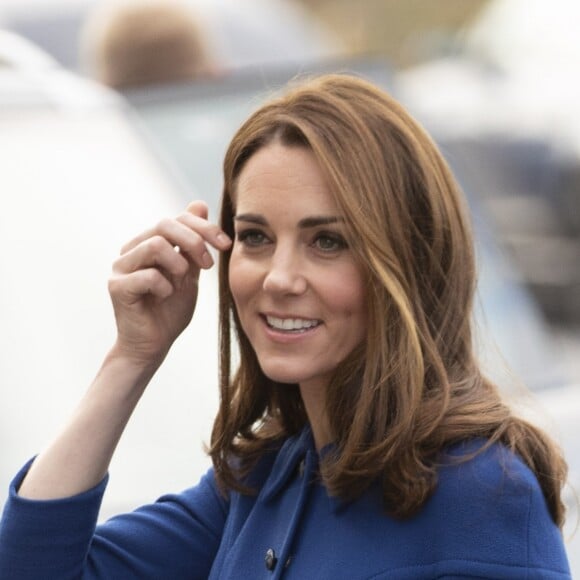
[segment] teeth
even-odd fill
[[[318,325],[319,321],[315,320],[297,319],[283,319],[270,316],[266,316],[266,318],[268,325],[274,328],[282,330],[303,330],[311,328]]]

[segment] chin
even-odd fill
[[[258,360],[261,369],[265,376],[271,380],[279,383],[290,384],[296,384],[304,379],[304,373],[297,373],[296,371],[297,365],[288,364],[288,361],[283,361],[280,363],[270,360]]]
[[[289,385],[298,384],[301,380],[302,377],[295,375],[297,373],[279,369],[272,369],[261,367],[264,374],[267,378],[275,382]]]
[[[328,379],[329,373],[324,369],[313,369],[311,373],[306,369],[302,368],[300,372],[297,372],[296,368],[300,368],[300,363],[290,364],[286,361],[282,364],[273,364],[270,360],[268,365],[260,362],[260,366],[265,376],[276,383],[294,385],[308,384],[312,382],[318,383],[322,380],[323,382]]]

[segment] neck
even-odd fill
[[[319,451],[326,445],[333,441],[330,425],[326,412],[325,399],[326,385],[319,384],[315,385],[311,384],[300,384],[300,391],[312,432],[316,450]]]

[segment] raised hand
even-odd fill
[[[232,242],[218,226],[207,221],[208,211],[206,203],[197,201],[190,204],[185,212],[174,219],[165,219],[132,240],[123,247],[120,256],[113,265],[113,273],[109,281],[109,290],[114,308],[118,333],[115,348],[117,352],[141,365],[159,364],[176,338],[188,325],[194,312],[197,298],[200,270],[212,268],[213,260],[208,250],[208,245],[220,250],[226,250]]]
[[[220,250],[226,250],[232,242],[217,226],[207,221],[208,207],[202,202],[194,202],[177,218],[163,221],[126,244],[114,265],[109,287],[114,307],[118,331],[116,343],[106,357],[96,377],[67,424],[51,444],[36,458],[20,488],[19,494],[30,499],[52,499],[70,496],[94,487],[105,475],[116,446],[135,407],[151,378],[175,339],[189,323],[195,308],[200,270],[210,268],[214,262],[208,252],[208,245]]]

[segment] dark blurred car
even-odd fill
[[[296,75],[295,67],[278,67],[259,71],[245,70],[211,81],[167,85],[125,92],[125,96],[136,112],[134,124],[152,144],[187,191],[184,204],[193,194],[204,198],[216,213],[222,186],[221,164],[227,144],[238,126],[263,100],[272,95]],[[514,370],[534,389],[559,384],[566,379],[566,372],[558,362],[552,341],[547,337],[545,325],[535,303],[528,293],[513,277],[514,267],[495,245],[493,228],[485,211],[457,163],[452,162],[467,192],[477,229],[482,273],[480,291],[485,317],[480,315],[479,322],[482,332],[491,333]],[[359,59],[312,65],[303,69],[304,74],[343,70],[364,76],[388,90],[393,90],[393,75],[382,60]],[[527,356],[531,349],[537,351],[534,357]],[[507,314],[512,322],[508,325],[504,324]],[[485,356],[493,357],[491,350]]]
[[[397,84],[401,99],[429,128],[439,142],[460,165],[494,221],[503,246],[518,265],[520,274],[553,324],[580,328],[580,102],[578,23],[580,4],[574,0],[490,0],[481,14],[444,52],[398,75]]]

